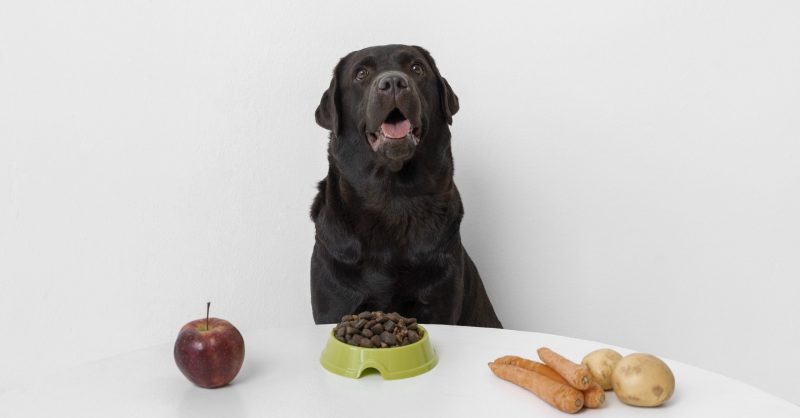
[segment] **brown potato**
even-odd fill
[[[653,355],[641,353],[635,353],[625,357],[617,363],[612,374],[612,384],[615,393],[620,400],[628,405],[651,407],[661,405],[671,397],[675,388],[675,381],[673,373],[663,361]]]
[[[589,368],[592,375],[593,380],[599,384],[605,390],[612,390],[612,373],[616,364],[622,357],[620,354],[613,350],[605,348],[596,350],[586,355],[583,359],[581,363]]]

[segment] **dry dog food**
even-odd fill
[[[381,311],[370,312],[364,311],[357,315],[347,315],[343,316],[340,323],[333,330],[335,336],[338,340],[351,345],[367,348],[382,348],[402,346],[414,343],[421,339],[423,332],[418,326],[416,318],[406,318],[395,312],[386,314]]]

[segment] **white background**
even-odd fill
[[[504,326],[590,339],[641,350],[720,372],[800,404],[798,303],[800,270],[800,6],[794,2],[650,2],[636,1],[518,2],[264,2],[170,1],[128,2],[101,0],[90,2],[3,2],[0,11],[0,281],[0,392],[32,377],[139,348],[172,341],[183,323],[204,316],[205,301],[212,300],[212,312],[246,331],[276,325],[312,325],[308,279],[314,229],[307,213],[318,181],[327,173],[326,132],[315,125],[313,113],[338,58],[355,49],[385,43],[419,44],[429,49],[462,102],[452,128],[457,181],[467,210],[461,233]]]

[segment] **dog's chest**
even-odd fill
[[[451,277],[458,265],[456,256],[452,254],[443,254],[438,257],[415,264],[404,263],[397,260],[393,263],[368,263],[363,266],[360,272],[359,283],[359,288],[373,299],[380,300],[386,304],[393,302],[407,300],[419,300],[422,295],[427,294],[430,287],[439,284],[444,278]]]
[[[366,209],[365,216],[359,217],[356,226],[356,235],[361,238],[367,258],[377,259],[389,264],[417,264],[423,259],[434,258],[445,249],[443,245],[457,233],[460,222],[460,215],[451,203],[436,198],[429,198],[399,199],[390,200],[380,207]]]

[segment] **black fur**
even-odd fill
[[[457,97],[439,72],[430,54],[419,46],[387,45],[355,51],[342,58],[336,67],[329,88],[323,95],[315,116],[318,124],[331,131],[328,151],[329,173],[318,185],[319,191],[310,210],[316,226],[316,240],[311,261],[311,296],[315,323],[337,323],[343,315],[369,310],[396,311],[405,316],[418,318],[419,322],[490,327],[502,327],[487,296],[477,269],[461,244],[459,228],[464,208],[454,181],[449,125],[459,108]],[[397,113],[408,119],[413,129],[405,139],[395,139],[377,135],[384,121],[391,121]],[[398,86],[390,91],[387,86]]]

